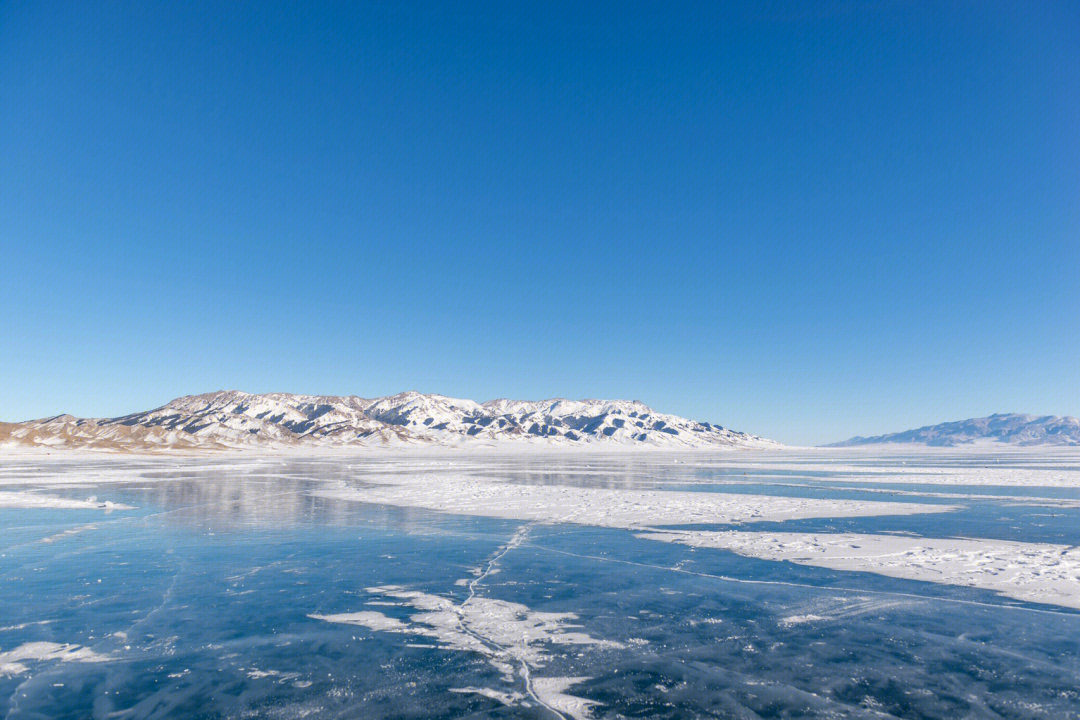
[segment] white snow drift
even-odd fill
[[[743,494],[514,484],[450,474],[419,475],[364,476],[369,486],[319,489],[312,492],[321,497],[403,507],[423,508],[448,513],[503,518],[546,523],[569,523],[627,529],[640,529],[671,525],[706,524],[725,524],[823,517],[850,517],[949,512],[953,507],[913,503],[842,500]]]

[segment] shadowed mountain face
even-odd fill
[[[1024,414],[996,414],[988,417],[951,422],[895,433],[870,437],[857,436],[845,441],[833,444],[834,447],[888,444],[913,444],[942,447],[950,447],[978,443],[998,443],[1019,446],[1035,446],[1039,445],[1066,446],[1080,445],[1080,419],[1066,416],[1036,416]]]
[[[122,450],[174,449],[219,449],[249,447],[434,445],[439,446],[492,446],[514,441],[539,445],[598,445],[685,448],[734,447],[776,447],[774,442],[707,423],[656,412],[639,401],[569,400],[520,401],[501,399],[483,403],[412,391],[374,400],[350,396],[318,396],[275,393],[257,395],[236,391],[221,392],[182,397],[156,409],[115,418],[83,419],[67,415],[19,423],[0,423],[0,444],[24,446],[75,447]]]

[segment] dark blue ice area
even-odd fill
[[[88,648],[106,661],[21,660],[27,671],[0,675],[0,716],[7,718],[556,718],[528,700],[512,704],[452,689],[487,688],[504,694],[523,690],[475,653],[442,648],[432,639],[316,620],[307,616],[374,610],[405,620],[414,611],[389,605],[369,587],[392,584],[461,602],[469,579],[524,526],[518,522],[329,500],[309,494],[322,480],[364,481],[337,462],[282,462],[271,471],[226,467],[210,473],[154,466],[125,481],[48,492],[81,499],[91,495],[137,507],[127,511],[0,509],[0,654],[41,641]],[[548,661],[533,674],[587,678],[566,692],[595,702],[593,718],[1080,718],[1080,612],[1008,599],[985,591],[773,562],[639,538],[631,531],[564,525],[533,525],[476,588],[479,594],[544,612],[575,612],[582,632],[623,646],[551,645]],[[571,464],[555,473],[504,468],[482,471],[507,482],[557,482],[563,470],[572,484],[760,493],[952,504],[956,512],[747,524],[744,529],[922,534],[1080,544],[1080,510],[979,499],[952,500],[781,485],[759,478],[743,485],[709,484],[699,469],[593,462],[586,474]],[[933,488],[974,494],[976,488]]]

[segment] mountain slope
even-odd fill
[[[912,444],[941,447],[950,447],[980,443],[994,443],[1018,446],[1069,446],[1080,445],[1080,419],[1066,416],[1036,416],[1024,414],[995,414],[991,416],[944,423],[890,434],[868,437],[858,436],[830,446],[840,447],[885,444]]]
[[[557,446],[624,446],[690,448],[776,447],[774,442],[707,423],[659,413],[640,402],[554,399],[541,401],[494,400],[481,404],[470,400],[413,392],[372,399],[349,396],[318,396],[281,393],[251,394],[235,390],[180,397],[158,408],[114,418],[86,419],[65,415],[20,423],[0,423],[0,445],[79,448],[116,450],[257,448],[261,447],[433,445],[438,446],[496,446],[511,442]]]

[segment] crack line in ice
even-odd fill
[[[405,621],[374,611],[334,614],[309,614],[314,619],[366,627],[371,630],[428,636],[438,641],[442,649],[476,652],[486,657],[489,663],[509,682],[518,674],[525,693],[480,693],[504,703],[530,698],[560,720],[588,718],[588,710],[595,702],[566,694],[565,689],[588,678],[552,677],[533,677],[533,669],[545,664],[549,656],[539,643],[582,645],[623,648],[622,643],[594,638],[583,632],[568,631],[566,622],[577,618],[571,613],[537,612],[521,604],[483,597],[477,594],[478,586],[497,569],[498,564],[510,550],[524,546],[534,523],[520,526],[511,538],[474,571],[474,577],[467,583],[468,595],[459,605],[447,598],[391,585],[367,588],[368,592],[399,600],[397,605],[407,605],[421,611]],[[471,688],[457,688],[454,692],[468,692]]]
[[[510,550],[519,546],[526,540],[534,524],[530,523],[519,528],[508,542],[488,560],[482,572],[468,583],[469,592],[468,596],[461,606],[462,610],[473,601],[476,595],[476,588],[495,568],[497,564]],[[525,690],[530,697],[540,705],[562,720],[569,720],[563,713],[540,698],[534,689],[529,666],[522,657],[518,657]],[[504,652],[508,652],[509,648],[500,645],[492,640],[484,638],[475,633],[465,624],[463,615],[459,613],[458,626],[464,632],[473,636],[480,642],[487,642]]]

